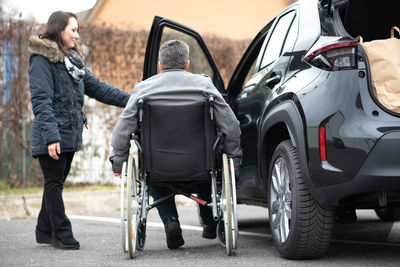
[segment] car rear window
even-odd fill
[[[260,68],[261,69],[275,61],[281,54],[283,45],[286,38],[288,34],[288,30],[291,25],[296,14],[295,10],[280,17],[269,39],[268,38],[268,43],[264,51],[261,63]]]

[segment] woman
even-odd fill
[[[63,185],[69,172],[74,153],[79,150],[82,142],[82,133],[85,117],[82,111],[85,94],[107,104],[124,107],[129,99],[129,94],[102,82],[84,67],[80,46],[77,42],[79,38],[79,29],[76,14],[58,11],[52,14],[47,23],[45,32],[38,36],[32,36],[29,40],[28,49],[31,54],[30,61],[29,76],[32,107],[35,118],[32,126],[31,139],[31,152],[33,157],[38,158],[44,177],[44,189],[41,209],[39,214],[35,232],[37,243],[50,244],[57,248],[66,249],[79,249],[80,245],[73,235],[71,224],[65,213],[62,195]]]

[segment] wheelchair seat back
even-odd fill
[[[210,112],[212,108],[207,101],[188,105],[163,105],[155,102],[153,103],[144,101],[143,110],[143,119],[141,125],[139,140],[143,149],[144,167],[149,182],[162,182],[166,181],[177,182],[210,180],[210,172],[213,167],[213,146],[216,139],[216,130],[215,121]]]

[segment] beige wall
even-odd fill
[[[243,39],[252,39],[265,24],[278,13],[286,7],[290,1],[286,0],[204,0],[200,1],[182,0],[105,0],[103,5],[93,20],[94,23],[103,22],[110,23],[122,28],[127,27],[135,29],[145,29],[150,30],[151,24],[155,15],[166,17],[179,22],[197,30],[200,34],[210,33],[232,38]]]

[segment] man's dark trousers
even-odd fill
[[[175,203],[174,196],[166,201],[156,206],[159,213],[160,217],[163,221],[170,217],[178,218],[178,214]],[[166,196],[172,192],[171,190],[165,187],[156,185],[149,185],[150,193],[154,200],[156,201],[161,198]],[[212,211],[210,207],[204,206],[199,204],[200,216],[204,225],[209,225],[216,223],[213,219]],[[211,187],[210,183],[205,183],[198,186],[196,190],[199,198],[209,203],[211,200]]]

